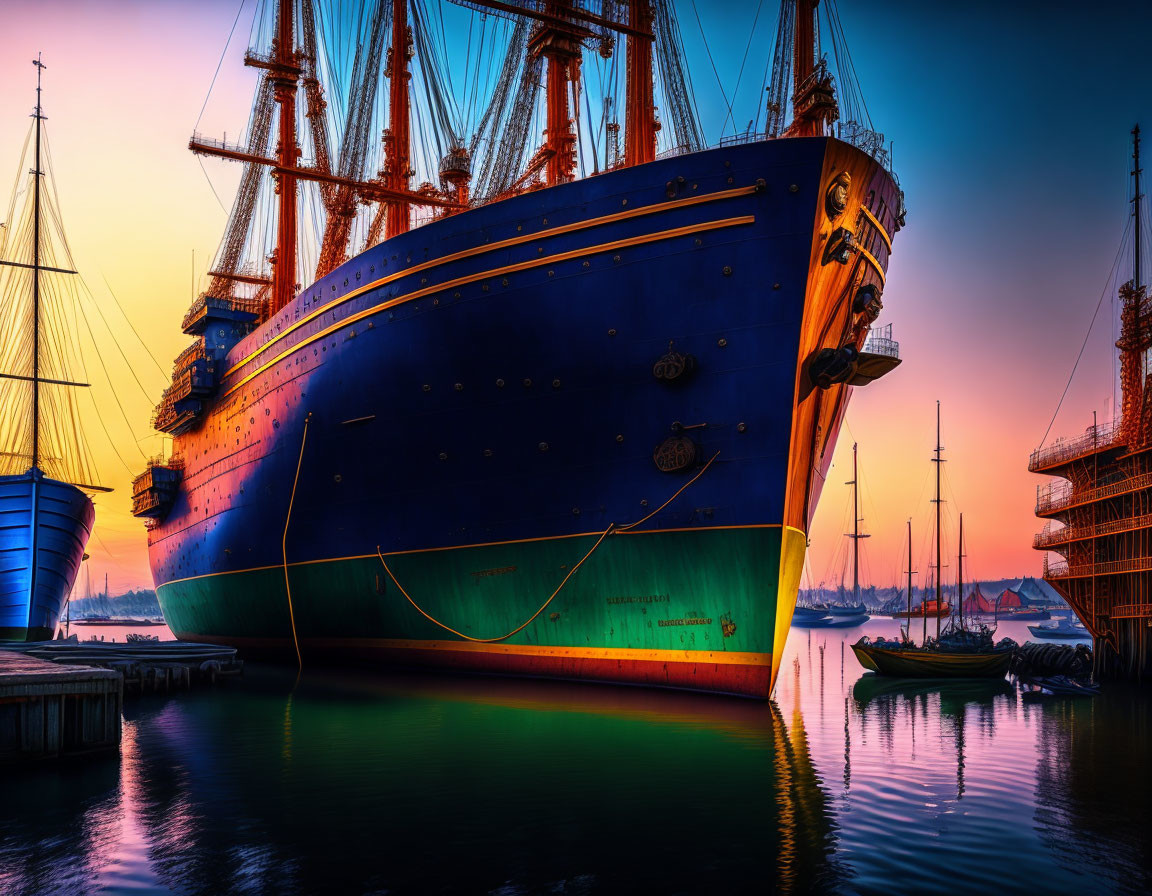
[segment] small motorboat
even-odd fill
[[[1090,632],[1080,622],[1069,622],[1062,619],[1057,625],[1028,625],[1029,631],[1034,638],[1049,640],[1086,640],[1092,637]]]
[[[834,621],[832,617],[825,615],[821,616],[811,615],[804,615],[798,616],[794,615],[792,619],[792,627],[797,628],[826,628]]]
[[[1047,609],[1039,608],[1029,608],[1012,611],[1003,612],[999,614],[999,619],[1007,621],[1045,621],[1051,619],[1051,614]]]
[[[1100,692],[1100,688],[1096,685],[1089,682],[1082,682],[1065,675],[1056,675],[1041,677],[1021,677],[1020,682],[1028,688],[1024,691],[1024,697],[1034,699],[1050,696],[1097,696]]]
[[[870,616],[864,613],[852,616],[831,616],[823,627],[828,628],[849,628],[861,625],[870,620]]]

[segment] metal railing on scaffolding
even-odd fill
[[[1037,503],[1035,512],[1039,514],[1057,512],[1075,506],[1092,503],[1099,500],[1152,487],[1152,474],[1144,474],[1140,476],[1128,478],[1092,489],[1076,491],[1067,483],[1053,483],[1037,487]]]
[[[1056,578],[1083,578],[1095,575],[1106,575],[1123,573],[1152,571],[1152,557],[1141,557],[1093,564],[1089,563],[1071,564],[1064,562],[1050,563],[1045,556],[1043,567],[1043,577],[1047,579]]]
[[[1033,547],[1038,549],[1055,545],[1065,544],[1094,537],[1152,527],[1152,513],[1141,516],[1114,520],[1091,526],[1092,525],[1055,528],[1049,524],[1043,531],[1035,535]]]
[[[1029,461],[1029,469],[1032,473],[1057,464],[1066,463],[1075,459],[1115,445],[1120,432],[1119,426],[1114,422],[1088,426],[1083,436],[1072,439],[1058,439],[1050,445],[1038,448],[1031,453]]]

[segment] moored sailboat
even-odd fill
[[[962,616],[951,621],[945,630],[940,630],[940,616],[937,614],[937,632],[935,638],[929,639],[926,633],[922,645],[916,645],[911,638],[911,624],[901,640],[872,639],[865,637],[853,645],[853,650],[862,666],[881,675],[910,678],[1003,678],[1007,672],[1016,644],[1009,639],[994,643],[994,630],[983,624],[967,627]],[[940,437],[940,409],[937,401],[937,442],[933,461],[936,465],[936,608],[943,606],[941,573],[942,567],[940,469],[942,463]],[[963,594],[963,514],[960,515],[958,594]],[[911,568],[911,543],[909,539],[909,568]]]
[[[46,178],[41,80],[44,64],[37,57],[36,107],[33,115],[32,166],[20,165],[31,174],[27,190],[14,190],[5,225],[0,231],[0,293],[6,306],[0,332],[0,520],[0,641],[48,640],[54,636],[66,599],[75,581],[96,514],[88,492],[108,490],[95,485],[84,460],[71,390],[87,385],[75,382],[69,367],[69,338],[61,320],[45,311],[47,304],[60,311],[60,279],[76,275],[65,243],[60,250],[44,231],[50,229],[62,240],[58,211],[52,204],[54,191],[45,187]]]

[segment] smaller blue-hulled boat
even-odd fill
[[[1078,621],[1061,620],[1055,625],[1028,625],[1032,637],[1047,640],[1087,640],[1091,638],[1091,633]]]

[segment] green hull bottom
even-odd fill
[[[594,550],[599,535],[590,535],[389,555],[346,558],[287,566],[278,566],[174,581],[156,589],[167,623],[179,638],[294,655],[297,642],[304,662],[352,660],[422,664],[499,673],[643,683],[768,697],[795,601],[804,549],[803,533],[775,526],[610,535]],[[561,584],[587,554],[583,565]]]

